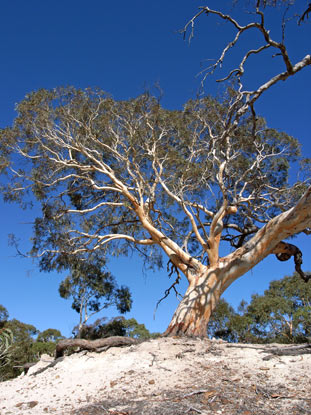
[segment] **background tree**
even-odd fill
[[[221,298],[211,316],[207,329],[207,333],[210,338],[220,338],[226,341],[231,342],[235,340],[237,334],[232,331],[231,325],[233,318],[236,314],[232,306],[224,299]]]
[[[106,317],[98,319],[92,324],[87,325],[83,326],[82,330],[80,334],[81,338],[89,340],[93,340],[115,336],[131,337],[137,339],[147,339],[154,338],[160,335],[159,333],[150,333],[148,329],[142,324],[138,323],[136,319],[133,318],[129,319],[119,316],[107,321]],[[78,326],[73,330],[74,337],[78,337],[79,333]]]
[[[37,341],[40,342],[46,343],[51,342],[56,342],[64,338],[59,330],[55,329],[49,328],[38,334]]]
[[[277,342],[280,343],[298,343],[308,341],[311,335],[311,284],[305,284],[296,272],[291,276],[286,276],[280,280],[276,280],[271,282],[268,289],[264,291],[263,295],[254,294],[249,305],[244,301],[240,304],[237,312],[224,300],[220,301],[212,315],[208,328],[208,335],[211,337],[221,338],[230,342],[265,343]]]
[[[9,364],[0,370],[0,376],[2,380],[5,380],[13,378],[17,376],[22,372],[22,368],[23,364],[35,361],[34,360],[34,355],[32,350],[32,346],[34,341],[34,336],[38,335],[38,330],[32,325],[23,323],[16,319],[12,319],[7,321],[4,327],[5,328],[10,330],[12,334],[12,345],[10,349],[10,360]]]
[[[9,314],[7,310],[4,306],[0,304],[0,328],[2,328],[7,320],[8,320],[9,316]]]
[[[10,364],[11,358],[11,349],[13,341],[13,336],[12,331],[6,328],[0,328],[0,380],[1,382],[3,377],[2,373],[5,369],[4,368]]]
[[[237,313],[234,309],[225,299],[221,299],[213,312],[208,325],[207,333],[210,338],[220,338],[229,342],[252,343],[257,343],[261,341],[255,336],[252,330],[253,320],[247,313],[247,304],[243,299],[239,307]]]
[[[296,270],[306,282],[309,278],[301,269],[301,251],[284,239],[301,232],[310,233],[310,214],[311,190],[308,186],[310,176],[304,183],[299,181],[289,185],[289,163],[301,161],[299,143],[293,138],[269,128],[255,112],[255,104],[264,92],[277,83],[285,80],[311,64],[310,54],[294,64],[291,60],[283,38],[274,40],[265,24],[264,9],[258,1],[249,23],[241,26],[231,15],[203,6],[184,28],[193,30],[196,21],[201,15],[213,16],[228,22],[236,32],[234,39],[229,42],[214,65],[207,69],[206,75],[214,73],[221,66],[231,47],[237,47],[241,35],[253,29],[262,37],[262,46],[249,49],[240,62],[221,80],[231,82],[227,95],[220,101],[207,97],[186,103],[182,111],[170,111],[161,107],[159,101],[148,94],[126,101],[115,101],[101,91],[67,89],[41,90],[28,95],[17,107],[18,115],[12,127],[1,131],[1,141],[15,154],[12,161],[22,158],[19,169],[9,166],[12,180],[5,194],[7,201],[22,198],[31,190],[42,205],[42,216],[35,221],[32,255],[41,257],[41,264],[61,267],[65,258],[97,252],[104,256],[127,254],[133,247],[152,265],[162,266],[162,254],[167,255],[172,272],[176,271],[176,282],[170,287],[175,289],[182,274],[188,280],[189,286],[175,313],[166,333],[205,336],[207,323],[222,293],[237,279],[270,254],[276,254],[279,260],[287,260],[293,255]],[[243,78],[250,56],[260,58],[269,49],[277,53],[284,68],[262,84],[252,89],[243,87]],[[235,249],[221,258],[219,249],[221,241]]]
[[[3,356],[0,355],[0,381],[11,379],[21,374],[23,370],[23,364],[37,362],[42,354],[48,354],[52,356],[54,354],[57,342],[63,338],[59,330],[53,329],[47,329],[41,333],[32,325],[24,323],[16,319],[6,321],[0,333],[0,354],[5,345],[1,342],[3,338],[3,334],[6,333],[7,345],[7,350]]]
[[[6,324],[9,317],[9,314],[7,310],[4,306],[0,304],[0,381],[2,381],[2,372],[4,371],[4,367],[10,365],[11,355],[11,351],[13,340],[13,334],[11,330],[5,327]]]
[[[253,322],[253,330],[256,329],[258,335],[263,341],[268,342],[293,343],[305,342],[307,338],[311,336],[311,284],[305,284],[300,278],[296,273],[292,276],[287,276],[280,280],[272,281],[263,295],[253,295],[246,312]]]
[[[103,317],[98,319],[92,324],[84,325],[80,331],[78,326],[74,328],[73,332],[74,338],[80,338],[89,340],[93,340],[115,336],[126,336],[126,330],[124,324],[124,317],[116,317],[111,319],[107,321],[107,317]]]
[[[150,333],[148,329],[146,328],[144,324],[139,324],[135,318],[130,318],[132,319],[124,319],[124,324],[126,331],[126,336],[138,339],[146,339],[155,338],[161,335],[159,334],[161,333]]]
[[[80,260],[75,260],[71,267],[71,274],[59,285],[59,292],[62,298],[67,299],[71,297],[73,299],[72,308],[79,313],[79,321],[78,332],[81,333],[84,326],[91,317],[110,306],[115,306],[121,314],[130,311],[132,303],[130,292],[128,288],[123,286],[119,289],[116,282],[110,273],[103,270],[99,263],[91,263]]]

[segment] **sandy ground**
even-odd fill
[[[128,347],[119,348],[115,347],[101,353],[82,352],[54,361],[46,355],[24,375],[11,381],[0,383],[0,415],[70,414],[135,415],[222,414],[232,415],[297,414],[311,414],[311,354],[301,354],[297,356],[275,356],[268,360],[264,360],[270,353],[271,346],[253,345],[234,345],[214,340],[208,340],[173,338],[159,338]]]

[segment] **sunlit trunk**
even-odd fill
[[[311,186],[299,201],[296,206],[270,220],[268,224],[263,227],[248,241],[244,245],[225,257],[221,258],[217,261],[217,265],[213,268],[207,268],[198,275],[189,277],[190,284],[186,292],[184,297],[177,308],[171,321],[164,335],[179,335],[205,337],[207,334],[207,325],[211,315],[216,306],[219,301],[221,295],[235,280],[243,275],[270,254],[286,254],[287,258],[301,252],[294,246],[280,241],[291,235],[296,234],[305,230],[309,231],[311,224]],[[309,279],[305,277],[305,282]]]
[[[164,335],[171,336],[182,336],[207,337],[207,325],[213,311],[218,303],[223,290],[224,273],[222,273],[218,270],[214,271],[209,271],[206,275],[196,278],[194,282],[190,284],[182,300],[177,308],[171,321]]]

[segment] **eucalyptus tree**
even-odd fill
[[[168,290],[175,289],[183,274],[189,285],[166,331],[167,335],[206,335],[206,325],[222,293],[234,282],[270,254],[276,254],[279,260],[295,259],[295,269],[305,281],[310,277],[301,270],[301,250],[283,240],[301,232],[310,233],[311,219],[311,190],[309,186],[308,160],[302,160],[298,141],[284,133],[273,130],[255,112],[255,104],[264,92],[280,81],[284,81],[311,64],[311,55],[293,64],[284,42],[273,40],[265,24],[264,13],[258,1],[251,23],[243,25],[229,15],[204,7],[185,25],[185,31],[194,29],[196,20],[204,15],[213,16],[229,22],[238,34],[227,45],[214,65],[207,71],[212,73],[220,67],[230,48],[238,46],[240,35],[251,30],[259,31],[264,44],[254,50],[251,46],[237,67],[222,79],[231,85],[222,100],[206,97],[187,102],[181,111],[173,111],[162,108],[158,99],[147,94],[127,101],[116,101],[101,91],[66,89],[42,90],[29,94],[17,107],[18,115],[13,126],[1,132],[2,145],[15,155],[7,166],[10,182],[5,195],[7,199],[23,199],[28,191],[32,192],[42,205],[42,216],[35,221],[32,255],[41,257],[41,265],[60,267],[71,257],[77,255],[86,257],[92,252],[102,256],[128,254],[131,249],[136,249],[150,265],[162,266],[163,256],[169,259],[170,274],[176,272],[176,280]],[[272,49],[279,55],[286,68],[252,90],[246,90],[242,84],[249,56],[261,57],[261,53]],[[302,161],[307,173],[307,179],[288,184],[290,163]]]
[[[7,310],[4,306],[0,304],[0,381],[2,380],[2,376],[1,371],[3,367],[8,365],[10,361],[10,349],[12,345],[13,341],[13,336],[12,331],[6,328],[5,327],[5,323],[6,325],[9,315],[9,314]]]
[[[222,339],[229,342],[250,343],[260,343],[264,340],[259,336],[254,317],[249,315],[247,311],[247,303],[242,299],[237,311],[225,300],[221,298],[211,316],[207,330],[209,337],[221,338]]]
[[[72,298],[72,308],[79,314],[78,337],[79,337],[85,325],[90,318],[96,314],[110,306],[115,306],[120,313],[125,313],[130,311],[132,303],[131,295],[129,289],[123,285],[119,288],[113,276],[108,272],[103,270],[99,263],[91,263],[89,261],[77,260],[71,265],[71,273],[60,283],[59,290],[60,296],[65,299]]]
[[[310,284],[305,284],[295,272],[293,276],[286,276],[280,280],[272,281],[263,295],[253,295],[251,301],[246,310],[246,314],[250,317],[253,322],[253,328],[264,341],[275,341],[285,343],[303,342],[311,336],[311,288]]]
[[[39,333],[37,338],[36,341],[38,342],[47,343],[52,342],[56,342],[64,338],[59,330],[51,328],[45,330],[44,331]]]
[[[75,338],[79,337],[85,339],[90,340],[94,340],[113,336],[117,336],[130,337],[138,339],[147,339],[154,338],[160,336],[160,333],[150,333],[148,329],[144,325],[137,322],[135,318],[126,319],[122,316],[118,316],[108,320],[104,317],[96,320],[93,324],[84,325],[80,333],[78,326],[74,328],[73,332],[72,332]]]
[[[213,313],[208,328],[208,332],[209,336],[218,337],[230,342],[265,343],[296,343],[310,341],[311,337],[311,285],[305,283],[296,272],[291,276],[286,276],[279,280],[275,280],[270,283],[269,287],[262,295],[256,294],[253,295],[249,304],[244,301],[240,303],[237,313],[225,300],[221,299]]]

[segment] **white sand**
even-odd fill
[[[311,354],[299,356],[283,356],[264,361],[263,347],[267,349],[271,346],[251,345],[229,345],[225,342],[172,338],[160,338],[129,347],[113,348],[101,353],[83,352],[66,357],[52,367],[47,367],[54,359],[43,356],[40,362],[29,370],[28,374],[10,381],[0,383],[0,415],[15,414],[69,414],[71,409],[82,408],[88,404],[121,396],[134,398],[138,400],[143,397],[156,396],[175,389],[194,389],[202,384],[203,380],[217,375],[226,376],[226,371],[230,370],[230,382],[241,382],[262,379],[272,385],[283,383],[287,385],[299,378],[302,387],[311,397]]]

